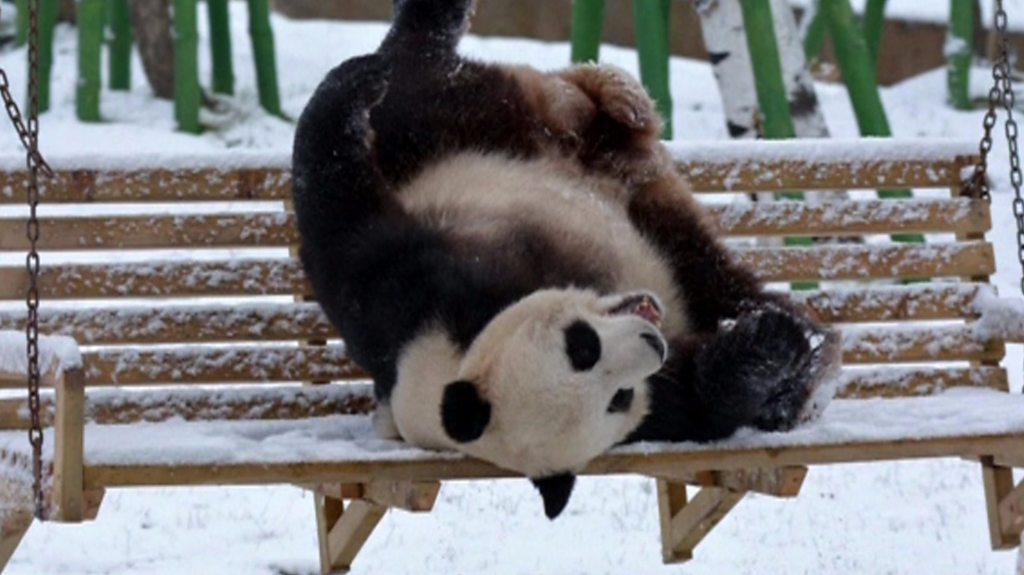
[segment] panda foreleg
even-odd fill
[[[741,427],[753,427],[767,431],[786,430],[815,415],[831,397],[832,389],[821,389],[835,375],[839,346],[836,333],[820,329],[801,317],[781,307],[767,307],[742,314],[734,324],[724,326],[714,334],[684,338],[673,343],[668,362],[662,371],[648,379],[650,413],[628,441],[654,440],[669,441],[709,441],[727,437]]]

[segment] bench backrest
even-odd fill
[[[41,240],[43,253],[41,332],[73,336],[84,348],[86,386],[178,386],[161,409],[153,409],[154,394],[134,406],[122,401],[117,408],[93,410],[91,418],[107,421],[171,417],[293,417],[371,408],[371,403],[358,394],[344,399],[300,386],[302,382],[351,381],[365,376],[348,358],[316,304],[301,301],[309,292],[293,253],[298,238],[288,206],[290,176],[284,155],[219,158],[133,159],[131,164],[104,164],[88,158],[52,159],[58,176],[45,187]],[[1007,389],[1006,373],[999,365],[1004,345],[971,324],[979,315],[977,302],[991,294],[986,280],[994,271],[993,249],[983,238],[990,225],[989,206],[983,201],[956,197],[965,171],[975,160],[971,145],[947,142],[822,142],[690,144],[673,146],[673,153],[725,236],[736,241],[736,253],[768,282],[820,282],[816,289],[795,292],[822,320],[844,325],[844,397],[923,395],[957,385]],[[0,330],[22,329],[28,277],[20,257],[26,247],[24,212],[0,218]],[[192,384],[295,383],[296,403],[273,409],[250,409],[269,396],[258,390],[221,396],[183,389]],[[15,158],[0,161],[0,207],[9,214],[24,202],[24,174]],[[865,192],[850,200],[834,200],[818,190],[931,188],[931,197],[908,200],[879,200]],[[808,189],[805,202],[735,202],[721,192],[789,192]],[[804,245],[754,244],[749,238],[867,237],[861,242]],[[25,426],[24,410],[13,404],[0,407],[0,428]],[[886,234],[946,234],[926,244],[891,242]],[[21,387],[22,380],[0,378],[4,387]]]

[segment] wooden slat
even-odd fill
[[[40,328],[42,333],[68,335],[83,345],[186,343],[245,341],[270,341],[331,338],[338,336],[318,305],[314,303],[269,303],[256,305],[215,305],[142,307],[56,310],[51,307],[40,311]],[[24,310],[0,311],[0,330],[21,330],[24,326]]]
[[[347,572],[351,567],[353,561],[386,512],[387,508],[365,500],[354,500],[345,505],[341,516],[330,530],[328,535],[327,548],[330,561],[329,566],[321,566],[325,573],[341,572]]]
[[[771,236],[860,235],[865,234],[923,232],[982,233],[991,228],[989,206],[985,201],[956,198],[951,200],[863,201],[831,201],[819,203],[794,202],[790,201],[749,203],[737,203],[707,206],[708,212],[722,233],[729,236]]]
[[[700,192],[726,191],[737,192],[804,190],[895,188],[950,188],[959,186],[961,166],[973,164],[974,158],[966,156],[944,159],[924,159],[860,161],[844,161],[840,158],[829,163],[781,159],[757,162],[731,163],[727,162],[717,163],[683,161],[676,163],[682,174],[688,178],[693,189]]]
[[[64,373],[57,383],[57,392],[54,434],[55,438],[54,453],[54,501],[56,505],[56,520],[64,522],[80,522],[85,519],[86,505],[84,495],[83,470],[84,440],[84,395],[85,385],[82,372],[76,369]]]
[[[887,188],[948,188],[959,184],[959,168],[974,161],[969,157],[941,159],[860,162],[856,161],[814,162],[779,159],[763,162],[728,163],[683,161],[677,164],[696,192],[731,191],[777,191],[798,189]],[[55,178],[47,182],[42,198],[45,203],[205,201],[258,200],[284,200],[290,198],[290,170],[279,168],[254,168],[227,170],[213,168],[191,169],[142,169],[135,170],[86,169],[57,170]],[[25,172],[0,172],[0,203],[24,204]]]
[[[869,363],[946,361],[967,360],[977,361],[1001,359],[1005,353],[1000,341],[989,341],[982,331],[976,329],[971,325],[931,327],[902,326],[893,328],[882,327],[868,328],[850,328],[843,330],[843,360],[844,364]]]
[[[844,398],[866,398],[920,396],[935,394],[954,387],[969,387],[999,390],[1005,390],[1008,384],[1006,371],[1000,367],[984,366],[968,368],[883,366],[878,368],[844,370],[840,378],[838,396]]]
[[[48,305],[39,312],[41,333],[70,336],[82,345],[95,345],[226,342],[246,341],[321,340],[338,336],[316,303],[268,303],[255,305],[160,305],[149,307],[57,309]],[[823,322],[877,322],[976,318],[975,303],[979,296],[993,292],[986,284],[942,283],[920,285],[844,288],[810,292],[795,292],[790,295],[805,305]],[[24,311],[20,309],[0,311],[0,330],[24,330]]]
[[[816,203],[790,202],[716,204],[707,207],[709,215],[725,236],[746,236],[857,235],[873,233],[944,232],[960,234],[977,234],[988,230],[991,226],[988,204],[981,200],[959,198],[951,200],[853,201]],[[298,244],[299,238],[293,214],[275,213],[153,215],[79,218],[75,217],[45,218],[41,220],[41,248],[47,250],[80,250],[200,248],[282,247]],[[0,219],[0,249],[23,250],[27,248],[24,219]]]
[[[679,563],[692,559],[692,551],[676,549],[673,545],[672,528],[672,519],[687,505],[687,492],[685,483],[657,479],[656,484],[659,515],[659,522],[662,550],[662,559],[664,564]]]
[[[261,347],[187,349],[144,351],[102,351],[86,354],[84,358],[87,385],[140,385],[166,383],[219,383],[272,382],[314,380],[340,380],[366,377],[364,373],[347,357],[342,346],[306,347],[265,346]]]
[[[670,539],[668,544],[663,544],[663,548],[670,548],[674,554],[691,555],[694,549],[743,498],[744,493],[715,487],[705,487],[700,490],[694,498],[681,508],[671,521],[669,531]]]
[[[47,203],[208,201],[261,200],[282,200],[290,196],[290,169],[253,167],[238,169],[220,169],[216,168],[184,169],[145,168],[130,170],[91,168],[67,170],[56,170],[55,177],[46,181],[42,191],[42,202]],[[0,203],[24,204],[26,175],[24,171],[10,172],[0,171]]]
[[[920,284],[905,286],[860,287],[804,292],[793,292],[790,296],[808,307],[820,321],[832,323],[841,322],[865,322],[939,320],[943,319],[974,318],[978,316],[975,304],[979,297],[995,294],[988,284],[966,283],[952,283]]]
[[[593,460],[582,473],[587,476],[629,473],[658,477],[682,473],[695,473],[708,469],[733,470],[754,467],[772,467],[940,457],[975,457],[992,453],[1011,453],[1019,449],[1024,433],[1006,433],[989,435],[851,442],[821,445],[796,445],[788,447],[681,450],[651,454],[629,453],[611,453]],[[215,485],[284,484],[331,482],[355,483],[376,480],[438,480],[510,477],[516,475],[479,460],[467,459],[454,461],[446,454],[439,454],[436,458],[411,460],[404,459],[291,463],[237,463],[195,464],[179,461],[171,465],[87,465],[85,475],[86,488],[102,487]]]
[[[140,264],[73,264],[43,267],[40,283],[43,299],[191,296],[295,295],[309,292],[297,260],[280,259],[247,259],[231,261],[159,262]],[[991,245],[984,242],[919,245],[894,244],[876,245],[832,245],[803,248],[754,248],[734,250],[737,260],[751,268],[765,281],[828,280],[884,278],[985,276],[994,273],[994,257]],[[0,299],[21,299],[27,288],[27,271],[19,267],[0,267]]]
[[[120,389],[91,389],[86,396],[84,418],[87,423],[109,425],[175,420],[192,421],[215,421],[293,419],[348,414],[367,414],[373,411],[375,404],[370,385],[345,384],[333,386],[271,386],[239,387],[213,392],[207,389],[179,388],[140,391]],[[29,429],[28,402],[22,398],[0,399],[0,429]],[[42,424],[52,425],[54,417],[53,395],[44,393],[41,399]]]
[[[754,248],[734,251],[740,263],[751,267],[763,281],[840,280],[891,278],[976,276],[990,276],[996,269],[991,245],[983,242],[917,245],[901,244],[869,245],[832,245],[807,248]]]
[[[293,214],[281,213],[261,213],[204,215],[152,215],[138,216],[42,218],[40,222],[40,248],[46,250],[89,250],[177,248],[280,247],[299,242]],[[20,219],[0,219],[0,246],[6,250],[23,250],[27,248],[25,233],[25,221]]]

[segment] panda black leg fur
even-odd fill
[[[723,326],[717,334],[674,342],[668,361],[662,371],[648,379],[651,412],[627,441],[710,441],[728,437],[740,427],[755,427],[765,431],[787,430],[809,416],[818,386],[832,376],[840,343],[835,333],[819,329],[799,315],[779,307],[768,306],[743,313],[734,324]]]

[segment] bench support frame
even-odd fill
[[[1021,544],[1021,536],[1024,531],[1024,480],[1015,486],[1012,468],[1000,466],[990,457],[984,457],[982,461],[983,482],[991,543],[993,550],[1011,549]]]

